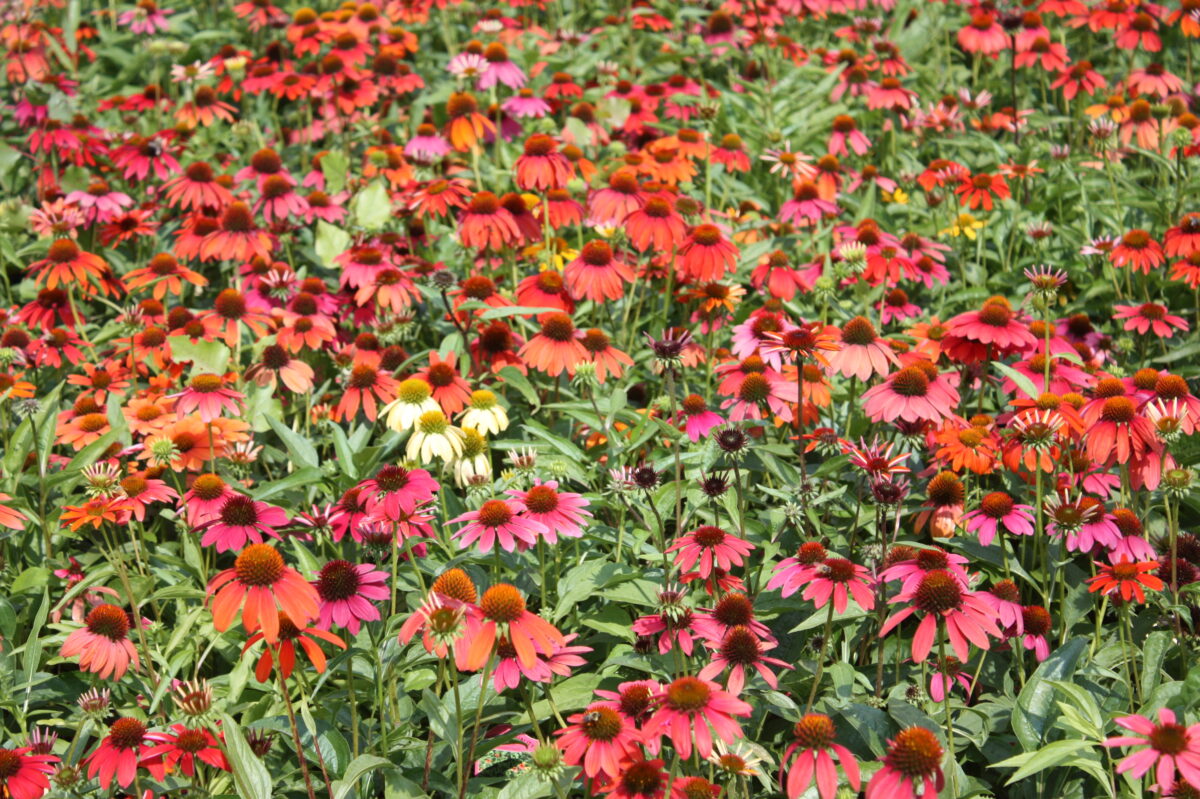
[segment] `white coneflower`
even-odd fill
[[[461,425],[465,428],[474,428],[484,435],[497,435],[508,427],[509,421],[506,411],[498,402],[494,393],[488,390],[480,389],[472,392],[469,405],[462,413],[459,420]]]
[[[406,458],[419,464],[428,464],[435,456],[449,463],[461,455],[465,437],[462,430],[451,425],[444,414],[440,409],[426,411],[417,419],[413,433],[408,442],[406,450]]]
[[[492,474],[491,461],[487,454],[486,440],[479,429],[464,425],[462,429],[463,437],[463,444],[461,453],[454,461],[452,465],[456,483],[461,487],[465,487],[481,479],[490,480]]]
[[[432,386],[427,382],[419,378],[409,378],[399,383],[395,399],[382,409],[386,417],[387,426],[397,432],[404,432],[412,429],[422,415],[430,411],[440,410],[440,406],[432,397]]]

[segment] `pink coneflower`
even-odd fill
[[[795,184],[792,197],[781,206],[779,214],[780,220],[798,226],[810,225],[826,217],[838,214],[840,210],[837,204],[822,197],[819,187],[810,180],[802,180]]]
[[[861,381],[867,381],[873,374],[887,375],[893,366],[899,366],[899,360],[887,343],[879,338],[873,325],[865,317],[859,316],[850,320],[841,328],[840,342],[841,348],[828,356],[829,370],[830,374],[839,373],[847,377],[854,377]]]
[[[946,323],[947,332],[942,341],[942,350],[953,360],[967,363],[981,361],[988,357],[995,358],[1014,353],[1026,353],[1036,348],[1038,340],[1020,320],[1007,301],[1000,297],[994,297],[985,302],[981,310],[965,312],[954,317]]]
[[[939,703],[943,702],[947,694],[953,690],[956,683],[962,686],[968,697],[972,687],[970,678],[963,670],[963,663],[956,657],[950,655],[938,661],[935,672],[931,677],[929,687],[930,698]]]
[[[823,608],[832,598],[835,612],[843,615],[847,609],[850,595],[863,610],[869,611],[874,608],[875,598],[872,592],[872,582],[867,569],[843,558],[826,558],[820,562],[814,564],[809,572],[806,586],[802,598],[813,602],[817,609]]]
[[[1200,724],[1185,726],[1179,723],[1173,710],[1161,707],[1158,711],[1158,724],[1143,715],[1132,715],[1117,718],[1115,724],[1135,734],[1110,738],[1104,741],[1105,747],[1145,747],[1125,757],[1117,767],[1117,773],[1129,773],[1132,778],[1139,780],[1154,768],[1155,790],[1166,791],[1172,787],[1177,772],[1192,785],[1200,785]]]
[[[541,523],[547,531],[541,534],[549,544],[557,544],[559,535],[571,538],[580,538],[583,534],[583,527],[592,515],[586,508],[591,503],[580,494],[558,490],[558,481],[551,480],[544,483],[537,482],[528,490],[511,489],[506,492],[524,506],[523,518]]]
[[[1169,314],[1166,305],[1151,302],[1147,302],[1139,306],[1127,305],[1115,305],[1114,320],[1125,320],[1123,329],[1127,331],[1135,331],[1143,335],[1151,331],[1159,338],[1172,338],[1175,333],[1172,327],[1186,332],[1189,328],[1187,322],[1180,317]]]
[[[786,598],[808,584],[818,566],[827,559],[827,551],[820,542],[812,541],[801,544],[796,555],[786,558],[774,567],[774,573],[766,585],[766,590],[781,589],[781,596]]]
[[[1019,636],[1024,634],[1024,620],[1023,607],[1020,601],[1020,590],[1012,579],[1004,579],[996,582],[990,589],[978,592],[977,596],[991,606],[996,613],[999,622],[1007,637],[1015,635]]]
[[[725,420],[718,414],[708,409],[703,397],[696,394],[691,394],[684,398],[676,417],[676,422],[684,421],[684,429],[690,440],[694,443],[705,437],[713,428],[723,424]]]
[[[1052,632],[1053,623],[1051,615],[1044,607],[1037,605],[1022,606],[1022,644],[1025,649],[1034,651],[1036,657],[1039,662],[1044,661],[1049,655],[1049,645],[1046,636]]]
[[[121,788],[127,787],[134,781],[139,763],[143,755],[143,746],[164,741],[167,737],[160,733],[150,733],[142,722],[133,718],[119,718],[110,725],[108,734],[94,751],[86,757],[88,779],[98,777],[101,787],[107,792],[114,779]]]
[[[778,646],[774,641],[764,641],[748,626],[736,626],[729,629],[719,641],[710,641],[706,643],[714,651],[713,660],[697,674],[701,680],[710,680],[729,668],[726,689],[735,697],[741,694],[745,686],[747,669],[754,668],[772,689],[778,688],[778,679],[767,665],[790,669],[795,668],[782,660],[766,656],[765,652]]]
[[[391,594],[387,586],[388,575],[369,564],[353,564],[344,560],[334,560],[324,564],[313,583],[321,600],[317,626],[328,631],[333,625],[346,628],[353,635],[358,635],[362,622],[380,620],[380,612],[371,602],[387,599]]]
[[[732,389],[733,396],[722,402],[722,409],[730,409],[729,418],[733,421],[764,418],[763,406],[786,422],[791,422],[793,418],[793,408],[799,401],[799,388],[794,381],[773,370],[767,370],[760,372],[752,371],[744,374]],[[722,391],[727,390],[727,383],[722,382]],[[737,375],[731,375],[735,380]]]
[[[731,534],[716,526],[706,525],[689,532],[679,538],[665,552],[679,552],[675,559],[675,565],[682,572],[687,572],[699,562],[700,577],[706,579],[713,573],[714,565],[727,572],[734,565],[743,566],[743,558],[756,546]]]
[[[525,600],[513,585],[501,583],[488,588],[478,604],[482,614],[480,618],[467,617],[465,668],[472,671],[481,669],[491,656],[498,637],[503,636],[511,643],[521,664],[528,668],[536,662],[538,654],[551,655],[555,644],[566,645],[566,639],[553,625],[527,610]]]
[[[96,180],[88,186],[86,190],[76,190],[66,195],[66,201],[74,204],[84,211],[87,225],[109,222],[124,212],[124,209],[131,207],[135,202],[128,195],[114,190],[104,180]]]
[[[965,514],[962,519],[968,532],[977,532],[979,543],[984,546],[989,546],[995,537],[998,527],[1002,526],[1010,535],[1032,535],[1034,531],[1032,507],[1028,505],[1017,505],[1009,494],[1000,491],[989,493],[980,502],[980,507]]]
[[[173,10],[159,8],[155,0],[138,0],[134,9],[121,13],[118,18],[118,24],[129,28],[134,34],[145,35],[152,35],[159,32],[166,32],[169,27],[168,15],[173,14]]]
[[[734,716],[749,716],[753,710],[750,705],[736,698],[710,681],[684,675],[665,687],[659,698],[660,704],[643,726],[646,746],[654,755],[660,751],[662,736],[668,735],[677,752],[684,760],[691,756],[694,737],[696,749],[702,758],[708,758],[712,752],[713,733],[725,743],[730,743],[741,735],[741,728]]]
[[[921,662],[927,657],[934,644],[940,621],[945,628],[947,636],[956,656],[965,661],[969,654],[969,641],[982,649],[990,649],[989,635],[999,638],[1001,634],[995,623],[995,613],[990,606],[965,588],[958,577],[943,569],[936,569],[926,573],[911,590],[903,590],[889,602],[912,602],[910,606],[893,613],[885,622],[880,633],[881,638],[918,610],[924,615],[913,637],[912,654],[914,662]]]
[[[618,711],[616,702],[597,702],[590,705],[581,713],[568,717],[569,726],[555,733],[560,737],[557,744],[562,750],[564,761],[568,766],[580,766],[587,777],[613,780],[620,774],[621,766],[638,755],[641,736],[633,721]]]
[[[788,799],[797,799],[808,790],[815,776],[820,799],[833,799],[837,794],[838,783],[835,761],[840,765],[851,788],[857,793],[862,785],[858,761],[849,750],[835,742],[836,729],[831,718],[823,714],[809,713],[802,717],[793,727],[793,741],[787,748],[782,757],[779,777],[780,787],[785,789]]]
[[[881,572],[880,579],[885,582],[901,580],[901,593],[912,593],[927,573],[937,570],[943,570],[949,572],[965,589],[970,581],[965,567],[970,563],[966,557],[946,551],[937,547],[910,550],[910,555],[907,559],[896,561]]]
[[[948,383],[939,377],[937,368],[929,361],[920,360],[892,374],[886,381],[867,390],[862,396],[863,409],[873,421],[893,422],[898,419],[907,422],[917,422],[923,420],[938,422],[952,415],[960,400],[958,392]]]
[[[203,531],[201,546],[215,546],[217,553],[242,549],[248,540],[258,544],[263,543],[264,535],[281,538],[274,528],[287,524],[288,514],[282,509],[240,494],[233,493],[225,499],[214,516],[197,527],[197,531]]]
[[[878,306],[881,314],[881,324],[886,325],[893,321],[916,317],[921,315],[921,308],[910,301],[907,293],[903,289],[895,288],[886,293]]]
[[[191,488],[183,496],[181,502],[185,505],[188,524],[197,528],[203,523],[217,516],[227,499],[237,493],[218,474],[200,474],[192,483]]]
[[[286,223],[290,217],[302,218],[309,212],[309,205],[305,198],[297,192],[294,181],[282,175],[270,175],[262,182],[260,198],[254,203],[253,210],[261,213],[266,223]]]
[[[921,798],[925,799],[937,796],[944,786],[944,775],[940,766],[943,750],[934,733],[923,727],[914,726],[904,729],[888,742],[888,751],[883,760],[883,766],[871,779],[866,790],[866,799],[915,799],[918,781],[922,784]]]
[[[519,546],[523,549],[536,543],[538,536],[550,535],[548,528],[543,523],[522,514],[523,506],[516,500],[501,500],[493,499],[485,502],[478,510],[465,513],[450,520],[450,523],[468,522],[452,536],[459,539],[459,547],[465,549],[478,541],[480,553],[489,553],[497,542],[503,550],[511,552]]]
[[[670,787],[671,777],[664,769],[664,761],[660,759],[647,760],[639,756],[624,766],[614,783],[609,796],[613,799],[663,799],[666,790]]]
[[[526,84],[526,76],[522,69],[509,59],[507,50],[501,43],[493,42],[484,49],[483,55],[486,65],[476,84],[478,90],[487,90],[501,83],[510,89],[519,90]]]
[[[212,422],[227,411],[230,416],[236,416],[240,413],[239,402],[245,398],[241,393],[225,387],[225,382],[223,376],[212,374],[199,374],[192,378],[185,390],[171,396],[176,399],[176,411],[181,418],[198,409],[201,420],[207,424]]]
[[[85,626],[72,632],[65,640],[60,654],[64,657],[73,657],[79,654],[79,668],[95,673],[102,679],[121,680],[132,661],[135,669],[139,667],[139,657],[128,636],[131,624],[124,610],[112,604],[100,604],[91,610],[85,618]]]
[[[59,757],[46,753],[44,749],[39,754],[33,746],[13,749],[0,748],[0,794],[11,799],[38,799],[50,789],[50,782],[46,775],[56,772],[53,763],[59,762]]]

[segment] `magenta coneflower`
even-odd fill
[[[1011,535],[1032,535],[1034,531],[1032,507],[1028,505],[1017,505],[1009,494],[1000,491],[989,493],[980,502],[980,507],[965,514],[962,518],[968,532],[977,532],[979,543],[984,546],[989,546],[1001,525]]]
[[[203,532],[201,546],[215,546],[217,553],[242,549],[248,541],[258,544],[263,543],[264,534],[279,540],[280,536],[274,528],[287,524],[288,518],[285,510],[234,492],[224,500],[215,516],[196,527]]]
[[[1106,747],[1145,747],[1125,757],[1117,767],[1118,774],[1129,772],[1131,777],[1138,780],[1154,768],[1155,790],[1166,791],[1172,786],[1177,772],[1192,785],[1200,785],[1200,724],[1185,726],[1179,723],[1174,712],[1166,707],[1158,710],[1158,724],[1145,716],[1133,715],[1116,718],[1117,725],[1135,734],[1110,738],[1103,742]]]
[[[209,423],[221,416],[226,411],[232,416],[237,416],[240,411],[239,402],[245,398],[241,393],[225,387],[225,382],[222,376],[214,374],[200,374],[193,377],[185,390],[171,396],[176,399],[176,411],[181,418],[198,409],[202,422]]]
[[[549,544],[556,544],[558,535],[571,538],[580,538],[583,534],[583,526],[587,524],[586,518],[593,515],[586,509],[590,503],[580,494],[558,490],[558,482],[553,480],[543,483],[537,482],[528,490],[511,489],[506,492],[524,506],[524,517],[544,524],[546,531],[542,536]]]
[[[786,598],[808,584],[818,566],[823,564],[827,557],[827,551],[821,543],[814,541],[802,543],[796,555],[786,558],[774,567],[774,573],[766,585],[766,590],[781,589],[781,596]]]
[[[693,633],[697,632],[694,624],[696,617],[691,608],[685,602],[685,593],[681,586],[670,584],[658,593],[658,613],[642,617],[634,621],[632,629],[636,635],[648,637],[658,635],[658,649],[661,655],[670,652],[677,642],[683,654],[690,656],[694,649]]]
[[[102,679],[121,680],[131,662],[136,670],[139,666],[139,659],[136,651],[128,636],[131,625],[125,611],[112,604],[99,604],[86,615],[85,626],[72,632],[65,641],[60,653],[64,658],[79,655],[79,668],[95,673]]]
[[[1039,342],[1003,297],[994,297],[986,301],[980,311],[970,311],[955,316],[946,323],[947,332],[942,341],[943,351],[953,360],[966,363],[981,361],[989,357],[994,358],[1014,353],[1024,353],[1034,350]]]
[[[679,552],[675,559],[675,565],[682,572],[690,571],[699,561],[699,577],[706,579],[713,573],[714,565],[727,572],[734,565],[742,566],[744,562],[743,558],[755,549],[754,545],[727,532],[721,528],[711,525],[706,525],[689,532],[677,539],[665,552]]]
[[[590,705],[581,713],[568,717],[569,726],[555,733],[560,737],[557,744],[562,750],[564,762],[570,766],[580,766],[588,777],[609,780],[615,779],[620,772],[622,764],[631,760],[638,754],[641,736],[633,721],[619,711],[617,702],[597,702]]]
[[[431,500],[440,489],[440,484],[424,469],[409,469],[396,465],[386,465],[381,467],[374,477],[360,483],[358,487],[367,496],[382,499],[382,510],[387,519],[397,521],[404,517],[412,514],[417,507]]]
[[[379,611],[371,602],[387,599],[391,594],[387,586],[388,574],[369,564],[353,564],[343,560],[334,560],[324,564],[313,583],[321,600],[317,626],[328,631],[333,625],[347,628],[352,635],[357,635],[363,621],[378,621],[381,617]]]
[[[488,553],[497,542],[502,549],[510,552],[519,546],[523,549],[536,543],[537,537],[549,535],[549,529],[541,522],[522,514],[523,506],[516,500],[503,500],[493,499],[485,502],[478,510],[465,513],[450,520],[450,523],[468,522],[452,536],[459,539],[460,548],[465,549],[477,542],[481,553]]]
[[[835,761],[840,765],[851,788],[856,792],[860,789],[861,781],[859,766],[856,758],[849,750],[835,742],[836,729],[831,718],[823,714],[809,713],[802,717],[793,728],[793,741],[784,752],[779,775],[780,787],[785,789],[788,799],[797,799],[808,790],[815,776],[820,799],[833,799],[837,794],[838,782]]]
[[[913,551],[910,557],[903,560],[895,561],[880,573],[880,579],[886,582],[901,580],[901,592],[911,592],[928,572],[936,570],[946,570],[965,588],[969,583],[969,576],[965,567],[969,562],[966,557],[948,552],[938,547],[930,547]]]
[[[753,710],[750,705],[736,698],[712,682],[695,677],[685,676],[675,680],[662,691],[657,709],[644,725],[645,744],[652,754],[657,754],[661,747],[661,738],[667,734],[680,757],[686,759],[691,756],[694,738],[696,749],[702,758],[710,757],[713,747],[713,735],[728,744],[743,734],[735,716],[749,716]]]
[[[194,527],[198,527],[205,522],[216,517],[227,499],[237,493],[218,474],[207,473],[197,476],[191,485],[189,491],[184,494],[181,501],[185,508],[188,523]]]

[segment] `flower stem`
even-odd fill
[[[943,698],[948,753],[950,762],[956,763],[955,741],[950,704],[950,690],[945,690]],[[945,650],[946,630],[944,619],[938,618],[938,651],[940,664],[946,662]],[[958,794],[957,777],[952,771],[948,784],[950,799],[956,799]]]
[[[831,597],[827,604],[828,609],[824,625],[821,646],[818,658],[817,670],[806,705],[806,713],[811,711],[824,672],[825,658],[829,646],[834,610],[834,603]]]

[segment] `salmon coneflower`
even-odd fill
[[[659,705],[643,727],[646,745],[652,754],[657,754],[661,748],[663,736],[668,736],[679,755],[685,759],[692,757],[693,744],[702,758],[709,758],[713,748],[713,735],[728,744],[743,734],[736,717],[749,717],[752,711],[751,706],[722,689],[715,683],[695,677],[685,676],[677,679],[664,688],[659,697]]]
[[[397,381],[377,368],[365,363],[360,363],[352,367],[346,381],[345,393],[334,410],[334,414],[337,419],[351,419],[357,416],[360,408],[369,421],[374,422],[377,417],[379,407],[388,405],[396,397]]]
[[[237,556],[234,567],[218,573],[207,586],[206,597],[212,600],[213,624],[218,632],[225,632],[239,616],[247,634],[262,630],[268,643],[276,643],[279,639],[279,610],[295,622],[305,625],[319,617],[319,594],[296,570],[287,566],[278,551],[272,545],[255,543],[248,546]]]
[[[222,376],[214,374],[199,374],[191,379],[184,391],[170,396],[176,400],[175,409],[179,417],[184,417],[195,411],[199,411],[200,420],[208,424],[226,412],[231,416],[237,416],[240,411],[239,404],[245,397],[241,393],[225,387],[225,381]]]
[[[132,625],[125,611],[113,604],[100,604],[91,610],[85,618],[83,627],[72,632],[65,641],[60,654],[64,657],[79,657],[79,668],[95,673],[102,679],[121,680],[132,662],[135,669],[139,668],[139,657],[128,635]]]
[[[922,786],[920,796],[924,799],[937,796],[944,786],[945,779],[940,765],[943,755],[943,749],[934,733],[924,727],[914,726],[903,730],[888,742],[888,752],[883,758],[883,767],[877,771],[868,784],[866,791],[866,799],[916,799],[918,783]]]
[[[449,120],[445,135],[457,152],[467,152],[478,145],[479,141],[487,135],[495,135],[496,131],[495,123],[479,111],[478,101],[472,94],[465,92],[455,92],[447,99],[446,110]]]
[[[637,250],[644,252],[651,250],[662,253],[670,253],[683,244],[688,232],[683,217],[677,212],[673,199],[661,194],[657,194],[648,198],[643,206],[630,213],[623,221],[624,226],[630,242]],[[718,250],[717,254],[709,257],[720,257],[721,251],[718,244],[721,238],[718,228],[716,238],[706,244],[696,245],[706,248],[693,257],[699,257],[711,247]]]
[[[622,764],[629,762],[639,753],[640,733],[632,721],[619,712],[615,702],[597,702],[590,705],[581,713],[568,717],[569,726],[556,732],[560,737],[556,744],[562,749],[564,762],[568,765],[579,766],[589,778],[615,779],[620,773]]]
[[[681,275],[694,281],[703,282],[719,281],[727,273],[737,271],[738,248],[726,240],[720,228],[712,224],[702,224],[694,227],[688,233],[686,242],[679,249],[677,262]],[[657,248],[664,251],[670,248]]]
[[[862,396],[863,409],[873,421],[893,422],[898,419],[907,422],[917,422],[923,420],[938,422],[952,415],[960,400],[958,392],[949,384],[939,377],[937,368],[930,361],[920,360],[893,373],[886,381],[867,390]]]
[[[831,718],[823,714],[808,713],[795,723],[793,730],[793,742],[787,747],[782,758],[779,776],[780,787],[784,789],[788,799],[797,799],[807,792],[815,776],[819,799],[834,799],[838,792],[838,782],[835,763],[841,767],[851,788],[856,792],[860,789],[861,779],[858,761],[848,749],[836,743],[836,729]]]
[[[229,204],[222,213],[217,228],[203,238],[199,248],[199,255],[202,261],[250,261],[257,257],[269,260],[274,247],[274,238],[270,233],[257,227],[252,210],[246,202],[236,201]]]
[[[554,645],[564,646],[568,643],[560,631],[548,622],[529,611],[519,590],[510,584],[500,583],[489,588],[479,601],[480,617],[467,617],[467,648],[465,658],[465,670],[475,671],[484,667],[489,661],[498,641],[502,637],[512,645],[519,665],[532,669],[538,660],[538,655],[549,656],[554,654]]]
[[[963,363],[971,363],[1016,353],[1023,354],[1034,350],[1039,342],[1004,297],[993,297],[985,302],[980,310],[965,312],[954,317],[946,323],[947,332],[942,341],[942,350],[953,360]]]
[[[507,246],[513,246],[522,240],[521,233],[511,212],[501,204],[500,199],[493,193],[487,190],[476,193],[458,219],[458,232],[460,241],[464,246],[482,250],[500,251]]]
[[[296,661],[296,644],[306,654],[318,673],[324,673],[326,666],[326,657],[316,639],[323,640],[341,649],[347,648],[345,642],[338,636],[323,629],[297,625],[282,610],[278,614],[279,641],[268,642],[255,668],[256,679],[260,682],[267,682],[277,659],[280,673],[283,679],[290,677]],[[246,652],[255,644],[267,637],[264,630],[249,636],[241,652]]]
[[[1151,332],[1160,339],[1173,337],[1175,333],[1174,327],[1185,332],[1189,330],[1189,325],[1183,318],[1168,313],[1168,308],[1161,303],[1147,302],[1139,306],[1129,305],[1115,305],[1114,320],[1124,320],[1123,329],[1127,331],[1134,331],[1142,335]]]
[[[1128,267],[1148,275],[1152,269],[1161,265],[1166,261],[1161,245],[1149,235],[1147,231],[1140,229],[1133,229],[1124,234],[1117,245],[1109,252],[1109,258],[1114,267]]]
[[[631,267],[619,259],[608,242],[597,238],[584,245],[576,258],[567,264],[563,273],[563,279],[572,296],[578,300],[589,300],[598,303],[620,299],[624,294],[624,287],[635,280],[635,273]]]
[[[523,153],[514,164],[516,185],[526,191],[546,192],[552,189],[562,189],[574,175],[573,164],[558,150],[555,140],[546,134],[533,134],[525,141]]]
[[[866,382],[874,374],[887,375],[893,367],[900,365],[899,359],[885,341],[879,338],[873,324],[864,317],[858,316],[848,321],[842,326],[840,338],[840,348],[828,356],[829,370],[830,374],[840,374]]]
[[[579,340],[586,352],[586,361],[594,367],[597,382],[603,384],[609,375],[615,378],[620,378],[624,372],[625,367],[633,365],[633,360],[628,354],[612,346],[610,336],[595,327],[583,332]]]
[[[570,316],[565,313],[556,312],[541,315],[538,320],[541,325],[541,331],[522,346],[518,354],[525,359],[528,365],[553,377],[565,371],[569,375],[573,375],[577,364],[588,359],[588,352],[579,340],[575,326]]]

